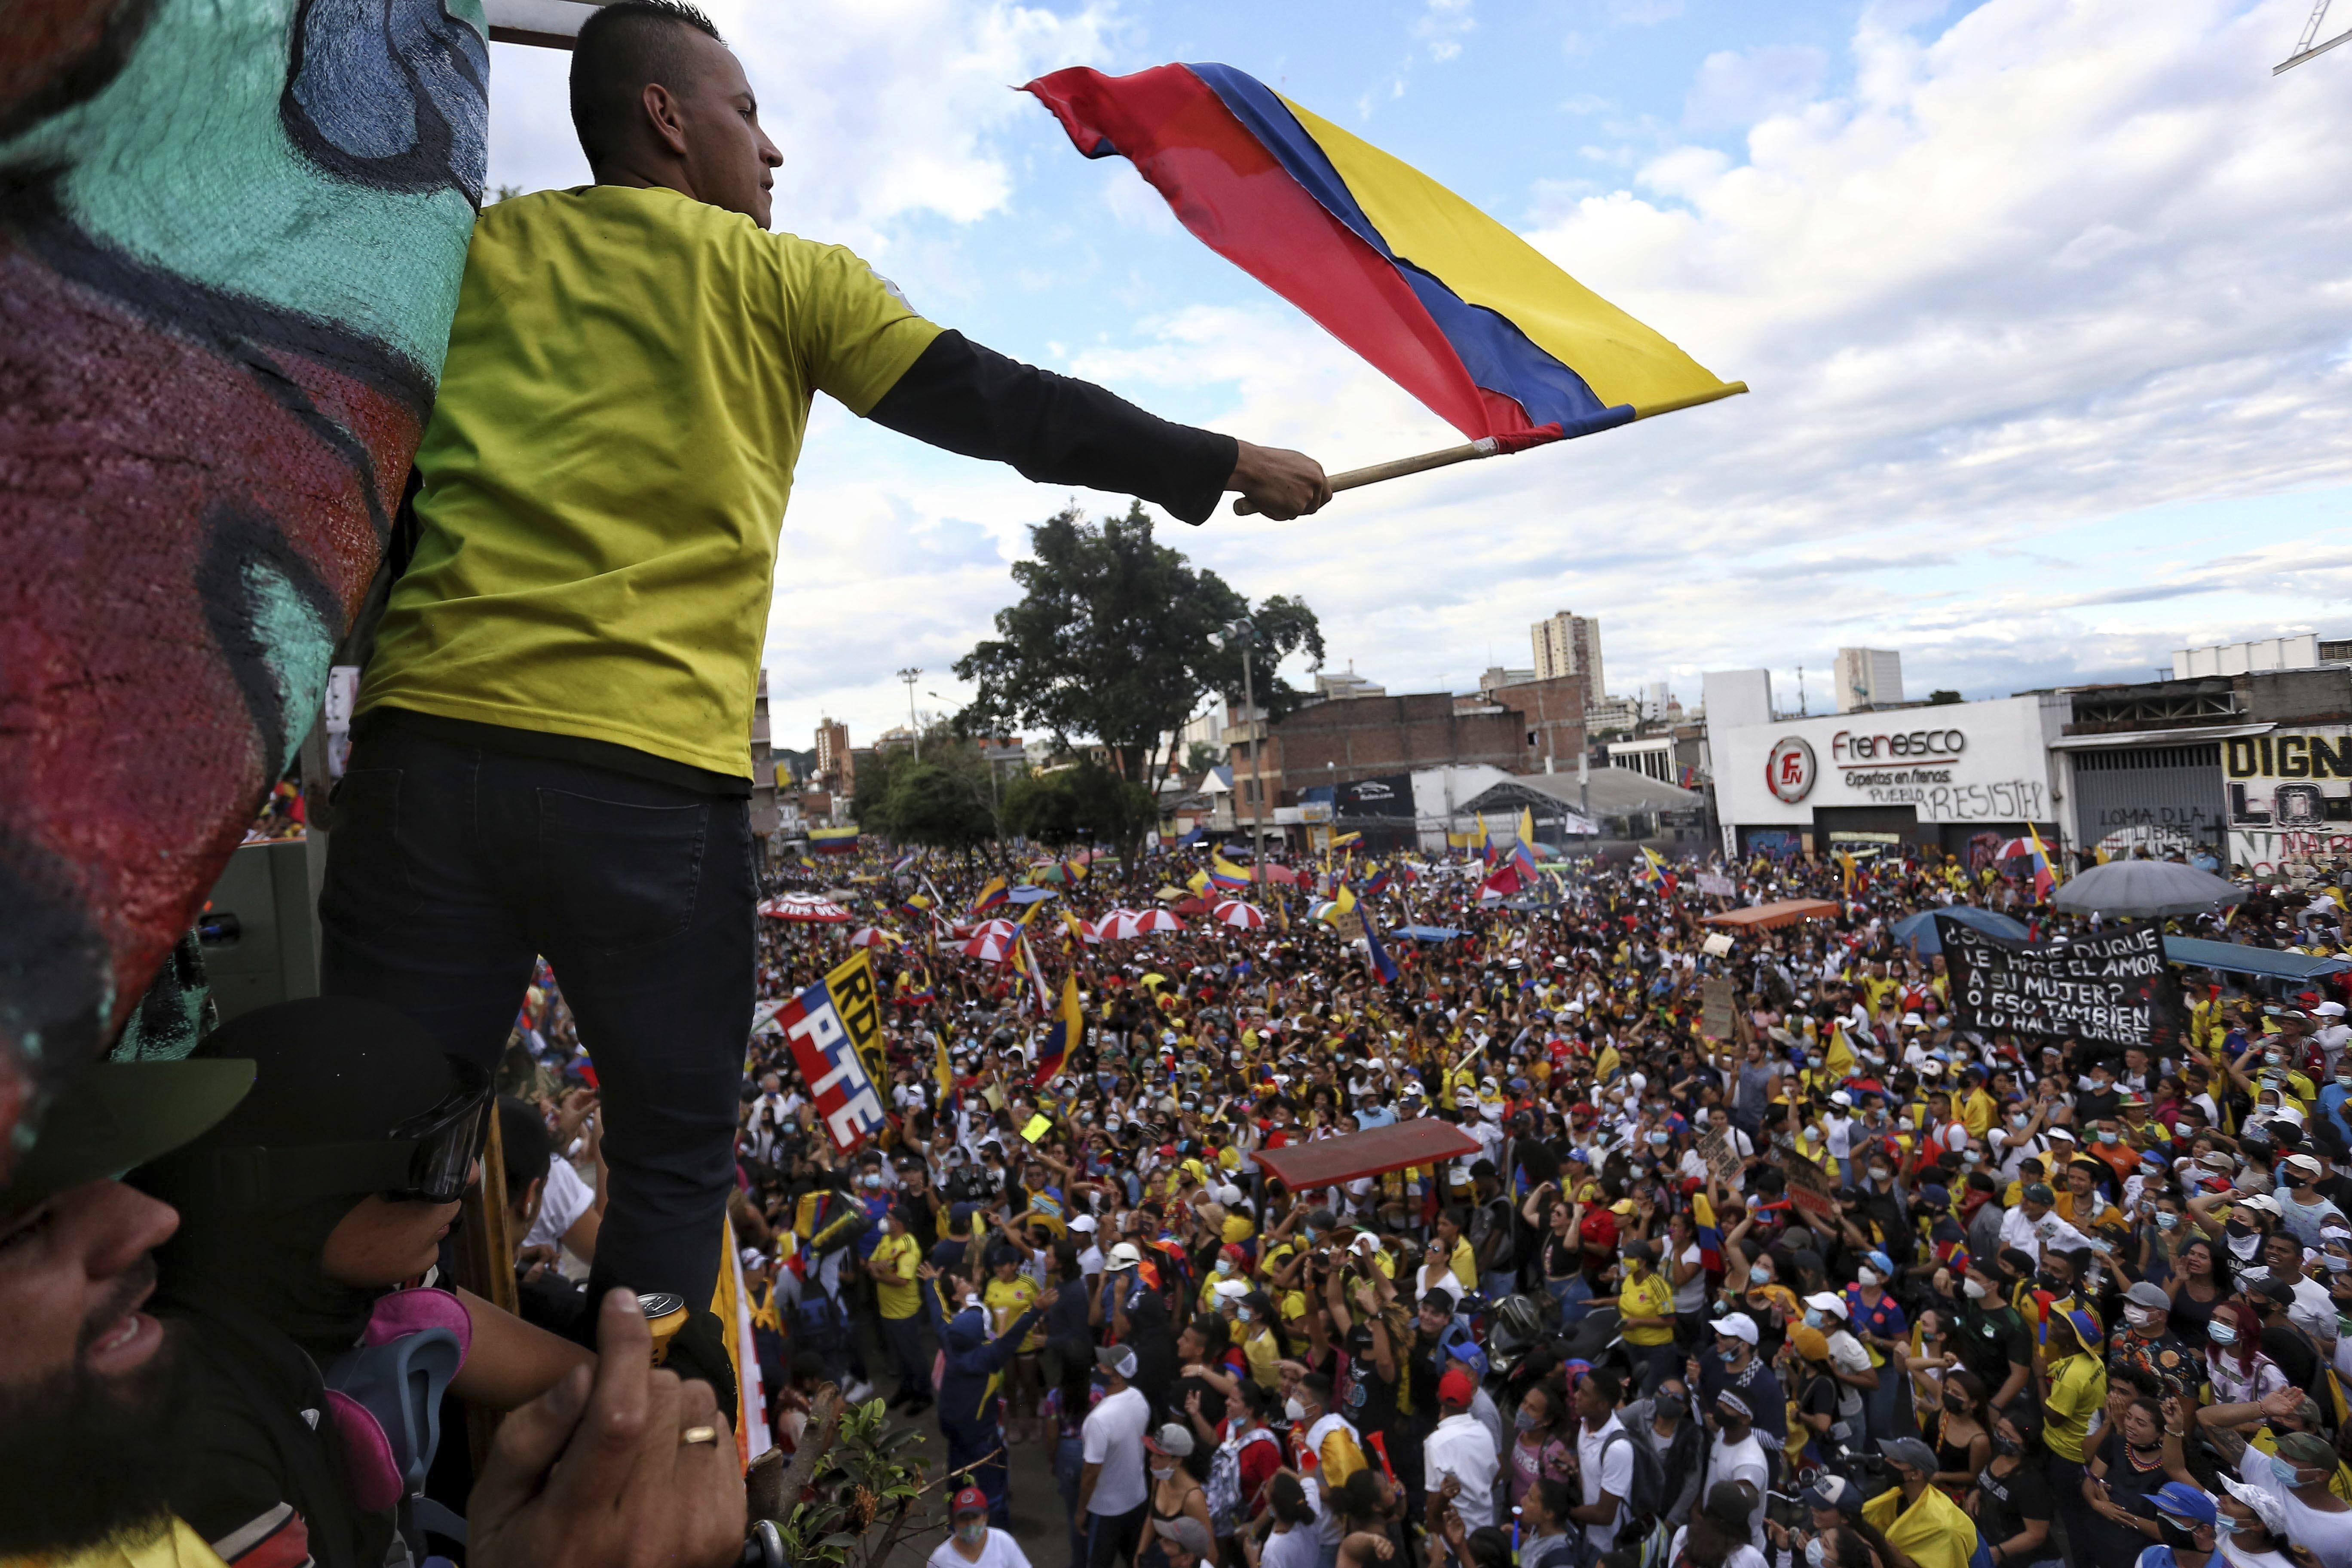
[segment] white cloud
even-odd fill
[[[1525,623],[1562,605],[1603,616],[1611,666],[1628,679],[1735,665],[1823,665],[1841,642],[1900,647],[1920,683],[1985,690],[2154,668],[2195,624],[2231,636],[2348,612],[2352,566],[2300,531],[2251,552],[2240,517],[2285,493],[2352,481],[2352,111],[2337,83],[2265,74],[2301,4],[2176,0],[2121,28],[2096,0],[1990,0],[1936,37],[1916,41],[1865,16],[1853,40],[1853,97],[1789,102],[1751,128],[1743,159],[1687,146],[1651,155],[1628,188],[1567,202],[1554,186],[1535,244],[1754,394],[1563,447],[1354,492],[1311,523],[1212,528],[1199,552],[1234,575],[1306,593],[1341,645],[1395,689],[1465,679],[1485,644],[1516,649]],[[1088,357],[1079,368],[1234,388],[1230,428],[1308,448],[1335,468],[1447,444],[1451,433],[1278,312],[1184,312],[1158,322],[1159,349]],[[2338,503],[2312,530],[2352,521]]]
[[[1014,184],[1013,172],[996,138],[1015,121],[1037,114],[1035,101],[1009,89],[1065,65],[1104,65],[1118,26],[1108,6],[1091,4],[1066,15],[1003,1],[977,5],[952,0],[817,0],[776,6],[755,0],[716,0],[707,7],[759,92],[762,125],[785,156],[775,180],[776,224],[885,258],[910,218],[931,217],[964,224],[1004,209]],[[563,103],[567,54],[498,45],[493,64],[491,180],[532,188],[583,183],[587,176],[568,121],[547,111]]]
[[[1745,54],[1722,50],[1706,57],[1685,101],[1685,122],[1696,130],[1742,126],[1803,104],[1819,90],[1827,66],[1822,51],[1808,46],[1768,46]]]
[[[1425,0],[1424,11],[1413,26],[1413,36],[1425,45],[1430,59],[1441,62],[1453,59],[1461,54],[1464,37],[1477,26],[1472,9],[1473,0]]]

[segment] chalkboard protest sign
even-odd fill
[[[1834,1223],[1838,1213],[1830,1176],[1811,1158],[1791,1153],[1780,1162],[1786,1181],[1786,1194],[1792,1203],[1825,1220]]]
[[[1936,925],[1951,980],[1950,994],[1956,1021],[1959,1027],[2165,1049],[2179,1045],[2185,1019],[2177,979],[2166,963],[2160,931],[2152,924],[2061,943],[2037,943],[1985,932],[1939,913]]]

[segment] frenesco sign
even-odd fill
[[[1841,731],[1832,737],[1831,747],[1833,763],[1842,769],[1883,765],[1892,760],[1955,759],[1966,749],[1966,737],[1961,730],[1951,728],[1872,734]]]

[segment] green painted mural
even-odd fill
[[[488,52],[480,0],[13,0],[0,41],[0,1178],[56,1075],[106,1048],[165,961],[316,713],[330,650],[351,623],[383,555],[436,380],[484,173]]]

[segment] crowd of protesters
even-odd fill
[[[1736,900],[1697,893],[1693,866],[1560,868],[1534,895],[1497,903],[1478,858],[1388,857],[1376,919],[1458,933],[1386,944],[1400,974],[1384,984],[1353,921],[1307,919],[1312,894],[1373,879],[1369,864],[1319,887],[1238,889],[1272,923],[1236,931],[1193,904],[1185,930],[1128,942],[1088,941],[1091,916],[1177,894],[1209,858],[1175,855],[1061,882],[1004,963],[961,952],[989,866],[890,873],[880,858],[813,878],[902,940],[872,950],[888,1008],[891,1128],[877,1141],[837,1150],[782,1037],[754,1038],[738,1148],[745,1259],[772,1299],[767,1386],[783,1420],[830,1370],[939,1429],[1002,1531],[1013,1447],[1049,1446],[1070,1541],[1026,1548],[1050,1564],[1432,1562],[1877,1563],[1885,1568],[2126,1561],[2161,1548],[2179,1562],[2352,1563],[2352,1470],[2338,1457],[2352,1359],[2352,1066],[2339,985],[2263,993],[2200,971],[2185,989],[2182,1037],[2162,1047],[1985,1035],[1956,1025],[1942,960],[1896,944],[1899,916],[2016,891],[1933,858],[1861,869],[1766,860],[1734,868]],[[1424,1117],[1454,1124],[1476,1152],[1294,1194],[1265,1169],[1266,1152]],[[2345,948],[2339,893],[2278,889],[2189,928],[2324,955]],[[846,928],[769,922],[761,941],[762,992],[788,997],[851,955]],[[1826,894],[1840,914],[1710,948],[1704,916],[1736,902]],[[1084,987],[1085,1040],[1055,1068],[1040,1060],[1064,974]],[[1729,980],[1738,999],[1725,1039],[1702,1032],[1706,982]]]

